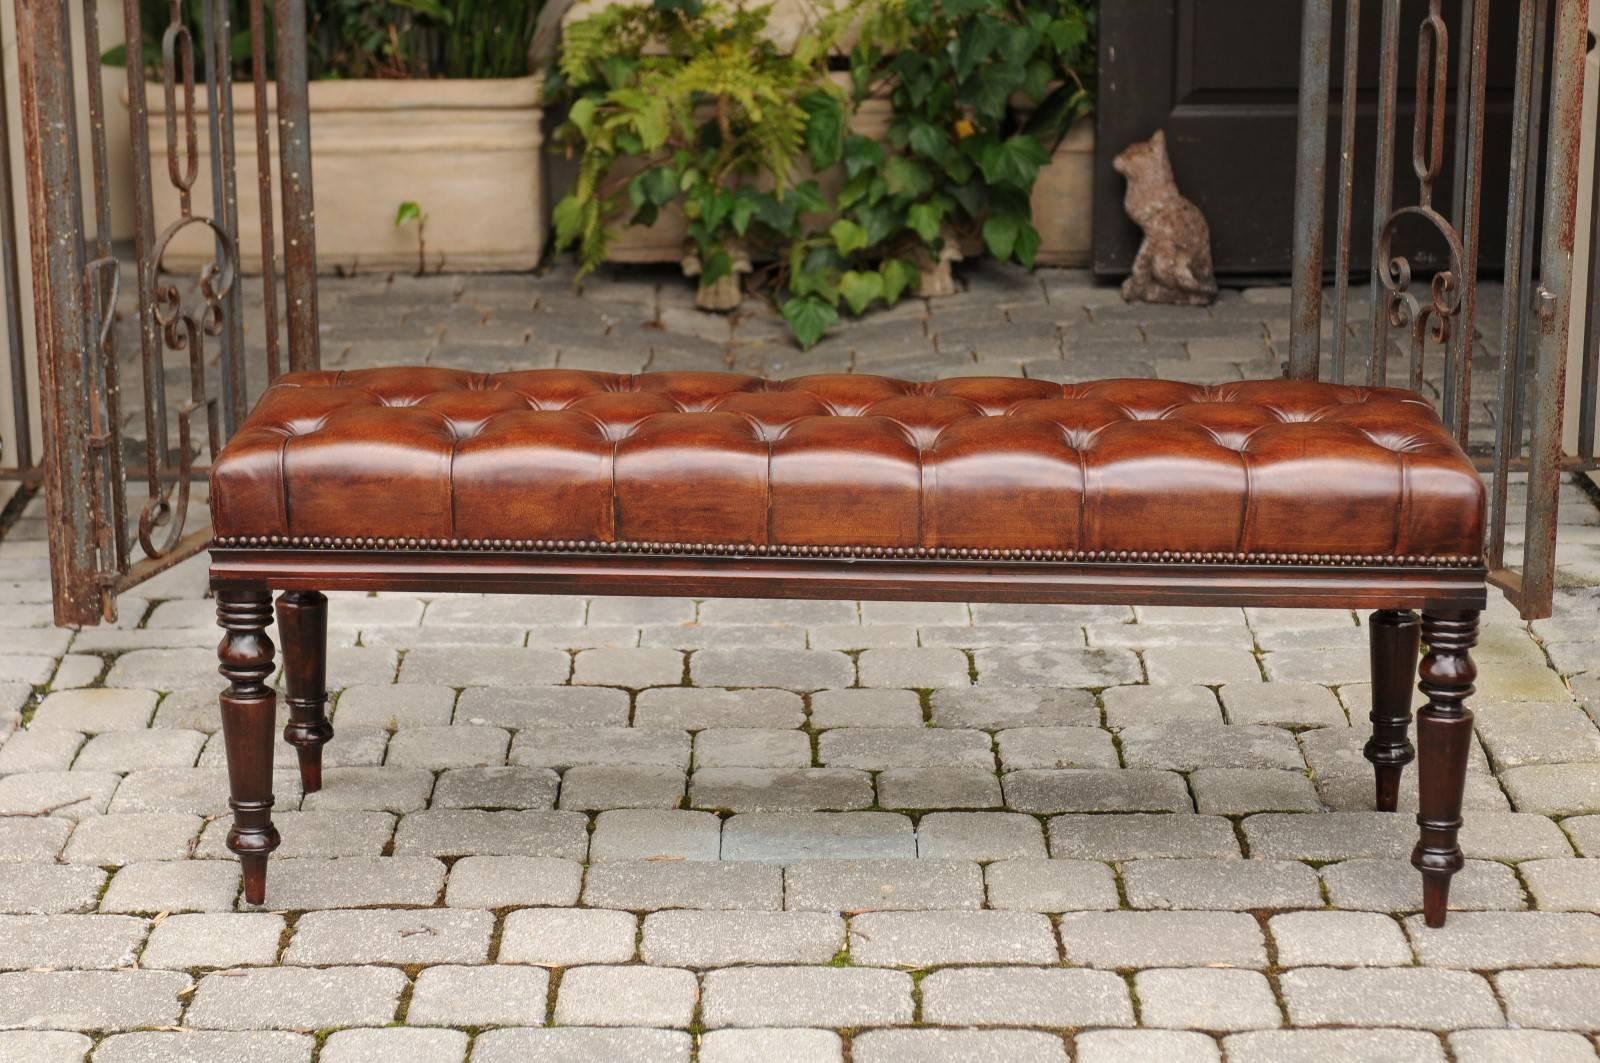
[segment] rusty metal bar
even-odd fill
[[[123,0],[127,62],[126,66],[133,179],[133,227],[143,395],[143,419],[147,481],[153,496],[160,489],[156,474],[164,461],[166,413],[162,368],[162,343],[155,305],[155,277],[159,264],[155,259],[156,234],[154,217],[152,183],[152,162],[148,137],[148,101],[143,57],[145,40],[140,0]]]
[[[232,83],[231,24],[228,0],[203,0],[201,7],[206,68],[205,72],[214,222],[219,229],[215,252],[218,262],[238,245],[238,214]],[[222,438],[229,438],[248,410],[243,354],[242,304],[239,285],[232,286],[220,301],[221,312],[219,378]]]
[[[102,613],[109,619],[116,618],[108,574],[126,567],[129,549],[122,452],[120,442],[121,410],[119,362],[115,344],[114,322],[121,267],[111,247],[112,220],[105,109],[100,61],[101,49],[96,0],[83,0],[87,95],[89,109],[96,232],[93,260],[86,264],[86,300],[93,315],[86,352],[89,371],[91,438],[95,466],[90,505],[101,550]]]
[[[272,158],[270,137],[271,105],[268,88],[267,35],[263,0],[249,0],[249,15],[252,52],[252,78],[257,171],[260,218],[264,332],[268,383],[275,381],[281,372],[277,294],[276,240],[273,203]]]
[[[309,93],[307,78],[307,21],[305,0],[275,0],[276,74],[286,297],[286,332],[291,370],[317,369],[320,365],[320,341],[318,323]]]
[[[1545,76],[1545,43],[1548,39],[1549,0],[1537,0],[1531,78],[1529,141],[1531,146],[1526,159],[1528,186],[1537,187],[1540,162],[1537,147],[1542,141],[1543,131]],[[1525,434],[1525,419],[1527,370],[1534,358],[1530,345],[1535,341],[1533,331],[1523,328],[1520,333],[1515,362],[1518,370],[1511,379],[1513,390],[1508,403],[1502,406],[1501,418],[1512,441],[1512,452],[1520,451]],[[1508,212],[1507,229],[1509,233],[1514,225],[1520,224],[1524,248],[1534,245],[1538,222],[1538,196],[1524,196],[1521,218]],[[1522,296],[1524,310],[1533,288],[1534,265],[1533,256],[1524,254],[1520,272],[1515,279],[1515,288]]]
[[[25,469],[33,466],[32,421],[29,398],[22,302],[21,298],[12,167],[12,141],[10,129],[8,90],[4,78],[0,78],[0,276],[7,327],[7,363],[12,383],[12,415],[16,442],[14,465]]]
[[[1459,13],[1459,38],[1456,62],[1456,82],[1455,99],[1456,123],[1453,173],[1452,220],[1458,232],[1463,228],[1466,206],[1466,174],[1468,169],[1467,146],[1468,136],[1467,125],[1470,109],[1465,104],[1471,94],[1469,58],[1475,37],[1471,17],[1473,0],[1460,0]]]
[[[101,595],[97,584],[98,550],[88,509],[90,470],[87,370],[88,314],[84,302],[84,219],[79,172],[69,10],[64,0],[18,0],[16,10],[21,113],[30,220],[29,233],[34,278],[47,508],[55,623],[62,625],[93,623],[101,614]]]
[[[1578,459],[1594,461],[1599,455],[1596,436],[1597,421],[1600,417],[1600,358],[1600,153],[1597,153],[1594,175],[1591,179],[1590,233],[1587,281],[1588,297],[1579,396]]]
[[[1298,111],[1298,133],[1292,261],[1291,334],[1288,374],[1291,379],[1316,380],[1320,356],[1323,264],[1326,219],[1327,139],[1330,84],[1332,18],[1333,0],[1303,0],[1301,72]]]
[[[1388,293],[1384,281],[1388,271],[1382,237],[1392,209],[1397,121],[1397,96],[1399,57],[1400,0],[1384,0],[1380,51],[1372,246],[1373,261],[1371,283],[1371,348],[1368,355],[1367,382],[1375,387],[1386,384],[1390,320]]]
[[[1522,318],[1527,272],[1524,261],[1528,231],[1523,223],[1524,203],[1530,201],[1529,184],[1536,178],[1531,169],[1537,154],[1530,136],[1537,95],[1534,55],[1543,36],[1537,32],[1539,0],[1521,0],[1511,132],[1512,157],[1510,163],[1504,297],[1499,345],[1501,354],[1499,377],[1500,422],[1497,426],[1488,496],[1488,538],[1485,555],[1491,568],[1503,568],[1506,533],[1506,510],[1510,464],[1520,452],[1520,432],[1515,430],[1516,419],[1510,415],[1521,392],[1518,383],[1522,373]]]
[[[1562,462],[1562,436],[1567,346],[1569,335],[1572,292],[1572,259],[1575,243],[1577,182],[1580,160],[1584,68],[1587,39],[1588,0],[1565,0],[1555,6],[1550,91],[1549,135],[1539,279],[1534,312],[1540,327],[1533,371],[1533,405],[1530,423],[1528,490],[1523,564],[1513,599],[1524,617],[1548,616],[1552,607],[1555,569],[1555,547]]]
[[[1347,382],[1348,315],[1356,128],[1358,88],[1361,0],[1346,0],[1343,72],[1340,103],[1341,115],[1339,187],[1335,261],[1335,294],[1331,380],[1341,384]]]
[[[1471,33],[1471,65],[1468,99],[1457,101],[1457,106],[1470,108],[1467,123],[1467,171],[1464,189],[1465,207],[1460,228],[1461,256],[1456,282],[1459,286],[1460,309],[1450,340],[1445,376],[1443,411],[1446,423],[1454,432],[1460,445],[1466,447],[1470,424],[1471,354],[1476,328],[1477,274],[1479,255],[1486,81],[1487,72],[1489,0],[1475,0]]]

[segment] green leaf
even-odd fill
[[[603,75],[608,85],[613,88],[623,87],[632,84],[637,74],[639,65],[637,60],[628,56],[615,55],[606,57],[601,64]]]
[[[639,172],[629,183],[629,191],[630,199],[636,208],[650,203],[659,207],[669,203],[676,197],[678,190],[678,173],[670,167],[660,166]]]
[[[1021,224],[1015,215],[998,214],[985,221],[982,232],[987,247],[991,254],[1002,261],[1010,259],[1017,245]]]
[[[807,152],[813,167],[819,171],[836,164],[842,158],[847,120],[842,101],[835,94],[818,88],[800,99],[800,106],[807,112],[806,139]]]
[[[914,153],[933,160],[940,160],[951,148],[950,139],[946,132],[926,120],[918,118],[913,120],[907,142]]]
[[[824,335],[827,329],[838,322],[839,315],[833,306],[814,295],[789,299],[782,308],[782,313],[802,348],[809,349]]]
[[[819,212],[827,209],[828,203],[817,182],[813,180],[809,180],[791,188],[787,198],[795,204],[797,209],[802,212]]]
[[[907,223],[925,243],[932,244],[939,235],[944,212],[939,206],[931,203],[919,203],[910,207],[907,213]]]
[[[1008,24],[991,16],[980,15],[962,28],[955,43],[955,62],[957,78],[962,81],[968,79],[982,62],[989,58],[999,47],[1010,29]]]
[[[1056,49],[1065,55],[1075,52],[1087,43],[1089,34],[1088,24],[1079,11],[1053,21],[1045,29],[1045,34]]]
[[[1041,236],[1030,222],[1022,221],[1019,225],[1015,245],[1015,253],[1018,261],[1023,265],[1031,269],[1034,265],[1041,242]]]
[[[1017,134],[1002,142],[990,144],[983,150],[980,161],[984,178],[990,185],[1006,185],[1024,192],[1030,190],[1036,180],[1040,167],[1049,161],[1049,154],[1037,140],[1025,134]]]
[[[701,0],[653,0],[652,6],[655,10],[664,12],[673,11],[680,12],[690,17],[698,16],[701,12],[702,6]]]
[[[884,261],[880,268],[884,286],[883,296],[886,304],[891,306],[897,303],[905,292],[919,283],[920,275],[916,267],[906,260],[899,258],[892,258]]]
[[[856,271],[852,270],[845,273],[841,278],[839,288],[842,296],[854,314],[859,315],[875,300],[882,297],[885,291],[885,283],[883,277],[876,271]]]
[[[944,0],[943,7],[946,17],[953,20],[961,19],[977,13],[986,9],[990,6],[989,0]]]
[[[725,249],[718,248],[704,259],[703,271],[700,281],[700,287],[706,287],[727,276],[731,273],[733,267],[732,258]]]
[[[664,146],[671,130],[670,104],[666,98],[650,94],[641,90],[626,90],[612,95],[629,107],[629,118],[641,141],[645,153],[655,152]]]
[[[570,124],[577,128],[585,140],[592,139],[594,115],[599,103],[595,98],[586,96],[574,102],[568,112],[568,120]]]
[[[933,178],[922,165],[904,156],[894,156],[885,166],[883,174],[889,192],[894,195],[914,198],[925,194],[933,189]]]
[[[830,225],[829,234],[840,253],[846,255],[868,246],[869,241],[866,230],[860,225],[846,219],[841,219]]]
[[[883,146],[875,140],[859,135],[852,135],[846,139],[844,146],[844,159],[847,176],[854,178],[866,170],[882,166],[885,159],[885,152]]]
[[[752,195],[742,194],[737,198],[731,211],[730,220],[735,232],[742,237],[746,234],[750,221],[758,212],[760,205],[759,201]]]
[[[400,203],[395,216],[395,226],[399,227],[414,221],[420,222],[422,218],[422,211],[420,205],[414,201],[405,201]]]
[[[902,224],[901,216],[889,200],[883,200],[872,204],[856,208],[852,213],[853,218],[861,225],[865,232],[867,246],[874,246],[888,239]]]
[[[555,228],[557,249],[563,248],[577,241],[583,231],[585,223],[585,203],[574,194],[567,194],[555,207],[552,217]]]

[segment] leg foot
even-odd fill
[[[318,792],[322,782],[322,747],[332,738],[333,730],[326,717],[327,598],[322,593],[314,591],[289,591],[280,595],[277,602],[277,616],[283,647],[288,718],[283,731],[285,741],[296,747],[304,793]]]
[[[1409,610],[1378,610],[1369,617],[1372,686],[1371,737],[1364,747],[1364,756],[1374,765],[1376,785],[1376,808],[1380,811],[1395,811],[1398,806],[1399,791],[1404,769],[1415,758],[1415,751],[1408,736],[1411,714],[1413,676],[1417,668],[1421,623],[1416,613]]]
[[[1479,613],[1474,609],[1449,612],[1424,612],[1421,635],[1429,648],[1420,665],[1419,689],[1428,698],[1418,720],[1420,810],[1417,819],[1421,833],[1411,860],[1423,876],[1425,923],[1432,928],[1445,925],[1451,877],[1465,864],[1458,840],[1473,717],[1466,706],[1477,672],[1469,652],[1476,640]]]
[[[271,819],[273,750],[277,698],[269,682],[274,670],[274,645],[265,630],[272,618],[270,594],[264,590],[229,591],[217,592],[218,624],[226,631],[218,647],[219,671],[230,683],[220,697],[221,712],[234,823],[227,836],[228,848],[241,858],[247,903],[264,903],[267,856],[279,845],[279,837]]]
[[[246,902],[253,905],[262,905],[265,901],[267,854],[243,854],[239,857],[243,880],[244,894]]]

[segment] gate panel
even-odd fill
[[[115,617],[115,593],[205,548],[211,537],[208,523],[191,519],[192,487],[248,410],[252,377],[246,360],[243,285],[239,272],[231,0],[203,0],[192,23],[184,0],[173,0],[165,27],[141,27],[139,0],[124,0],[126,74],[133,177],[133,276],[138,304],[137,350],[119,350],[115,316],[121,271],[112,244],[106,109],[101,90],[101,47],[94,0],[85,0],[81,11],[90,136],[86,161],[77,133],[71,0],[17,0],[24,141],[28,166],[30,243],[34,266],[44,433],[50,450],[44,462],[56,623],[85,624]],[[249,0],[252,77],[263,238],[262,330],[267,381],[277,377],[282,362],[276,263],[282,261],[289,366],[314,369],[319,364],[304,0],[275,0],[273,44],[263,0]],[[167,246],[189,229],[207,232],[215,253],[194,277],[177,277],[160,271]],[[145,41],[158,39],[167,146],[163,158],[151,157]],[[276,88],[285,251],[279,257],[274,241],[269,91]],[[179,203],[178,219],[156,231],[152,188],[157,179],[169,183]],[[137,355],[139,416],[125,420],[120,360]],[[125,490],[128,475],[144,480],[145,500],[131,515]],[[167,392],[168,358],[184,365],[185,386],[174,396]],[[209,176],[210,203],[197,201],[201,172]],[[125,470],[124,449],[142,450],[142,461]],[[79,166],[89,162],[93,188],[84,189]],[[86,235],[86,212],[94,219],[93,237]]]
[[[1424,392],[1437,380],[1440,415],[1489,476],[1489,532],[1485,550],[1492,577],[1527,618],[1548,616],[1552,605],[1558,496],[1563,470],[1583,463],[1561,451],[1582,114],[1589,0],[1519,0],[1515,41],[1489,33],[1491,0],[1460,0],[1459,33],[1452,40],[1443,0],[1429,0],[1413,55],[1402,54],[1401,0],[1380,0],[1381,42],[1376,138],[1370,162],[1363,161],[1348,107],[1340,131],[1330,359],[1323,359],[1323,258],[1328,180],[1322,154],[1303,147],[1327,141],[1335,0],[1304,0],[1301,115],[1302,156],[1297,176],[1290,377],[1380,385],[1391,382],[1391,361],[1397,361],[1405,377],[1392,381]],[[1485,203],[1486,167],[1502,164],[1483,158],[1487,76],[1491,48],[1515,51],[1507,201]],[[1480,244],[1487,214],[1504,210],[1506,236],[1504,294],[1495,343],[1477,342]],[[1352,258],[1352,189],[1358,164],[1374,166],[1376,186],[1369,312],[1352,309],[1349,278],[1368,268]],[[1511,474],[1527,474],[1526,540],[1519,569],[1506,563]],[[1398,87],[1414,70],[1415,102],[1408,152],[1395,156]],[[1396,235],[1408,230],[1431,244],[1431,258],[1444,264],[1424,278]],[[1361,73],[1355,49],[1347,49],[1342,61],[1342,98],[1354,98]],[[1417,191],[1398,206],[1390,199],[1396,165],[1409,166]],[[1497,361],[1493,389],[1473,396],[1473,361]],[[1361,0],[1343,0],[1346,40],[1360,36]],[[1494,436],[1487,446],[1473,430],[1479,412],[1490,418]],[[1455,180],[1443,187],[1447,152],[1453,152]],[[1547,70],[1545,42],[1553,39]]]

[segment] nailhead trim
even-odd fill
[[[1135,551],[787,545],[571,540],[548,540],[245,536],[216,538],[213,548],[248,549],[272,548],[335,551],[434,551],[524,553],[571,553],[905,559],[1194,564],[1292,564],[1296,565],[1470,567],[1482,565],[1482,558],[1464,555],[1407,555]]]

